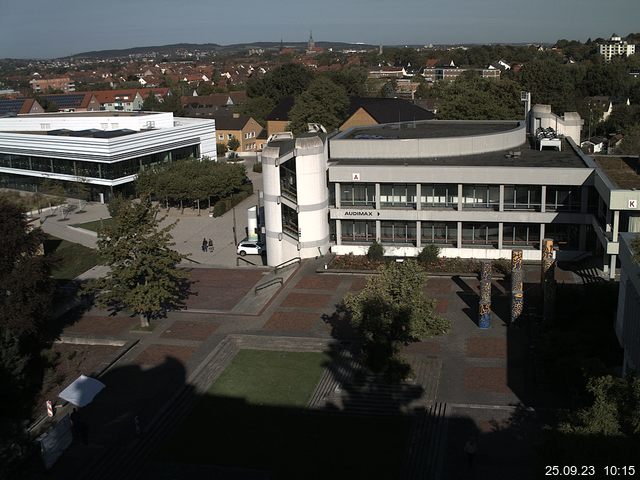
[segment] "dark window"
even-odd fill
[[[421,222],[421,242],[424,244],[433,244],[447,246],[451,246],[457,244],[457,222]]]

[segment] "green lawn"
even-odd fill
[[[99,227],[102,225],[106,226],[111,224],[113,221],[112,217],[103,219],[79,224],[72,225],[75,227],[81,228],[92,231],[97,232]]]
[[[96,251],[87,247],[54,237],[49,236],[44,243],[44,250],[47,255],[52,255],[54,260],[54,264],[52,268],[52,278],[59,280],[71,280],[98,264],[98,256]]]
[[[222,375],[198,401],[193,411],[155,455],[156,462],[165,462],[220,465],[270,471],[274,479],[399,478],[408,435],[409,421],[407,417],[375,417],[353,416],[310,410],[305,407],[328,359],[324,354],[241,350]]]

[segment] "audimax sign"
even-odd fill
[[[380,216],[380,212],[368,211],[356,210],[354,211],[346,211],[344,212],[344,216],[365,217],[369,217]]]

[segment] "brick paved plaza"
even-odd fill
[[[259,348],[261,338],[270,343],[267,349],[312,350],[350,340],[348,328],[336,321],[330,322],[336,306],[346,293],[357,291],[365,286],[366,276],[315,273],[321,262],[307,261],[289,272],[285,285],[255,294],[254,287],[264,280],[266,271],[259,269],[194,268],[190,270],[197,295],[189,299],[186,311],[171,313],[166,319],[158,320],[151,332],[136,332],[137,319],[121,314],[113,317],[95,308],[65,329],[64,335],[139,341],[102,379],[107,387],[83,413],[92,432],[90,446],[74,444],[53,469],[48,478],[67,478],[71,469],[89,477],[95,469],[104,474],[115,466],[96,460],[106,456],[117,458],[129,455],[140,442],[134,435],[133,416],[142,416],[149,430],[154,422],[168,420],[162,413],[183,388],[195,391],[207,380],[217,377],[239,348]],[[411,402],[416,405],[447,404],[446,420],[439,435],[446,443],[439,445],[442,478],[495,478],[504,457],[487,453],[478,456],[478,467],[472,472],[460,466],[460,453],[469,434],[477,435],[481,452],[493,452],[495,448],[505,448],[520,464],[508,461],[508,469],[519,478],[527,478],[531,454],[529,442],[509,442],[509,418],[519,403],[529,401],[526,373],[526,335],[523,329],[508,329],[501,317],[509,302],[503,285],[495,284],[493,299],[495,310],[491,329],[479,330],[476,323],[478,281],[473,278],[435,277],[428,280],[424,293],[435,299],[437,312],[451,320],[452,328],[448,335],[408,345],[403,351],[416,371]],[[367,410],[361,387],[346,388],[345,384],[334,405],[350,405]],[[148,443],[157,445],[167,433],[159,427]],[[230,351],[223,345],[230,334],[239,346]],[[140,446],[140,458],[149,458],[149,451]],[[148,464],[146,471],[163,470]],[[251,311],[250,305],[257,302],[262,306]],[[354,395],[351,403],[344,395]]]

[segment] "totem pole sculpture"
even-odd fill
[[[480,292],[479,317],[479,327],[482,329],[488,329],[491,325],[491,292],[492,270],[492,265],[491,261],[483,261],[481,265]]]
[[[523,250],[512,250],[511,271],[511,313],[510,320],[512,324],[520,318],[523,310],[523,271],[522,267],[523,255]]]
[[[541,285],[543,293],[543,318],[545,322],[552,320],[553,314],[555,307],[555,260],[553,257],[553,239],[543,239],[541,273]]]

